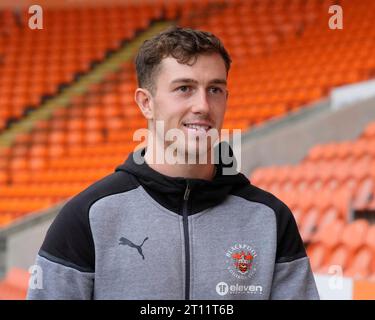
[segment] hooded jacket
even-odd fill
[[[133,156],[143,157],[144,149],[129,155],[125,163],[117,168],[114,173],[95,183],[66,203],[50,227],[36,259],[36,264],[42,272],[42,284],[28,288],[28,299],[224,299],[315,299],[319,298],[308,258],[293,216],[287,206],[273,195],[251,184],[243,174],[223,175],[223,165],[218,163],[215,177],[211,181],[196,179],[174,178],[160,174],[145,163],[137,164]]]

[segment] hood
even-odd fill
[[[134,176],[140,184],[153,199],[166,208],[181,215],[184,194],[188,183],[190,190],[188,205],[189,214],[194,214],[219,204],[230,194],[236,190],[249,185],[249,180],[242,174],[237,172],[232,175],[222,175],[224,165],[220,157],[216,168],[217,168],[215,177],[211,181],[200,179],[194,179],[179,177],[172,177],[161,174],[153,169],[143,160],[141,164],[137,164],[134,159],[139,159],[145,155],[145,147],[130,154],[124,164],[120,165],[116,170],[126,172]]]

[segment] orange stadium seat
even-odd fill
[[[343,231],[341,241],[351,252],[356,252],[360,247],[364,245],[367,234],[369,227],[368,221],[363,219],[359,219],[347,225]]]
[[[307,252],[310,259],[311,266],[313,270],[318,270],[322,265],[325,260],[326,256],[327,256],[328,250],[323,244],[317,244],[308,247]]]
[[[0,300],[24,300],[26,297],[27,290],[29,278],[29,274],[27,271],[17,268],[12,268],[7,274],[5,278],[0,282]]]
[[[371,265],[373,258],[373,254],[374,256],[373,250],[370,249],[366,247],[364,247],[364,248],[358,251],[358,252],[352,260],[350,264],[350,265],[345,273],[346,276],[354,278],[367,278],[367,277],[371,276]]]
[[[348,248],[344,246],[339,246],[330,253],[323,264],[317,271],[319,273],[325,273],[323,274],[332,273],[331,269],[329,268],[334,267],[339,266],[340,267],[342,272],[343,272],[347,269],[348,264],[352,257],[350,256]]]
[[[345,225],[345,223],[341,220],[336,220],[334,221],[318,231],[313,237],[312,240],[313,244],[318,242],[324,244],[327,248],[332,249],[337,246],[340,242],[341,238],[341,234],[344,229]]]

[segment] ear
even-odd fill
[[[152,96],[150,92],[146,89],[142,88],[137,88],[135,92],[135,101],[140,109],[142,113],[147,120],[152,120],[153,118],[153,109]]]

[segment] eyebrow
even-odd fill
[[[172,81],[171,84],[178,83],[192,83],[196,84],[199,82],[195,80],[190,78],[179,78]],[[227,81],[224,79],[214,79],[210,81],[209,80],[209,84],[213,84],[211,83],[218,84],[222,84],[227,85]]]

